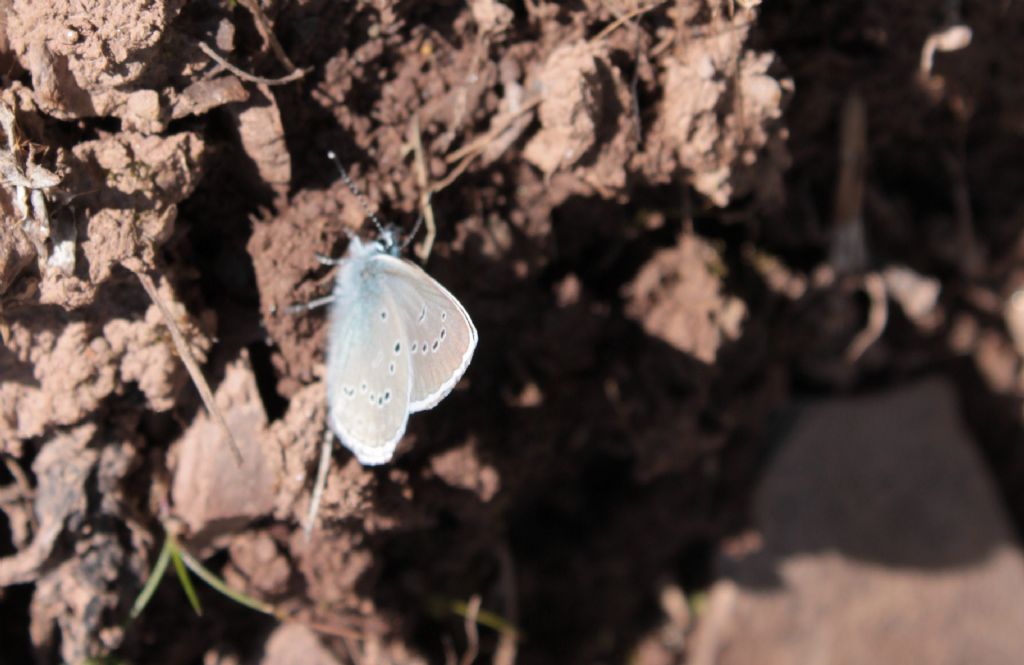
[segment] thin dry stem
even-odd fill
[[[468,600],[464,623],[464,629],[466,633],[467,643],[467,647],[460,660],[460,665],[471,665],[476,658],[479,652],[479,638],[477,620],[482,600],[479,595],[475,594]]]
[[[459,162],[443,179],[434,183],[429,192],[436,193],[446,188],[465,171],[475,158],[482,154],[486,147],[491,143],[520,116],[530,111],[540,103],[542,99],[538,96],[523,104],[521,108],[501,119],[482,136],[460,149],[452,152],[445,158],[448,163]]]
[[[229,62],[221,56],[211,47],[205,43],[200,41],[197,45],[205,54],[216,62],[222,67],[228,70],[240,78],[249,82],[271,86],[281,85],[295,81],[305,76],[306,71],[302,69],[296,68],[289,74],[283,77],[273,79],[256,76],[245,71],[237,67]]]
[[[414,115],[410,128],[410,140],[413,147],[415,171],[420,194],[419,204],[426,228],[426,234],[423,242],[417,250],[417,254],[421,261],[426,262],[430,256],[436,236],[436,224],[431,203],[431,195],[432,191],[419,124],[418,116]]]
[[[854,93],[847,97],[841,115],[839,146],[840,161],[833,218],[833,227],[830,254],[830,261],[838,274],[863,271],[869,260],[863,225],[863,208],[865,173],[867,157],[867,119],[865,103],[861,97]]]
[[[937,52],[952,52],[964,49],[970,45],[973,37],[973,32],[969,26],[962,24],[956,24],[945,27],[928,36],[922,47],[919,64],[919,74],[925,80],[932,76],[934,64],[934,57]]]
[[[662,5],[666,4],[669,0],[660,0],[650,5],[639,7],[627,13],[621,15],[590,40],[591,43],[596,43],[603,39],[627,22],[635,17],[639,16],[655,9]]]
[[[328,635],[345,639],[353,639],[360,640],[366,637],[355,629],[337,625],[331,625],[309,621],[295,619],[287,617],[280,613],[275,612],[275,616],[280,620],[288,620],[297,622],[321,634]]]
[[[863,276],[863,288],[869,299],[869,308],[866,326],[852,341],[846,351],[846,360],[852,364],[858,361],[863,355],[882,335],[887,325],[888,305],[888,299],[885,282],[881,275],[874,271]]]
[[[277,59],[288,69],[293,71],[298,69],[283,49],[272,28],[269,20],[256,0],[238,0],[238,3],[251,13],[255,22],[258,31],[265,42],[269,44]]]
[[[172,338],[174,345],[202,399],[207,410],[219,425],[223,431],[239,466],[243,464],[243,457],[239,447],[221,411],[216,404],[213,394],[181,331],[168,308],[161,298],[151,277],[143,272],[135,272],[137,276],[150,298],[159,309]]]
[[[519,117],[539,105],[542,100],[542,96],[537,96],[523,103],[521,107],[515,111],[498,119],[495,125],[489,128],[487,132],[470,143],[448,154],[445,158],[446,162],[450,164],[470,156],[475,156],[483,151],[496,137],[507,129]],[[434,192],[441,190],[439,183],[434,183]]]
[[[330,427],[325,425],[317,474],[304,531],[305,542],[309,542],[313,530],[325,487],[330,464],[333,441],[333,432]]]

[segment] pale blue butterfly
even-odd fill
[[[345,258],[341,259],[334,289],[328,344],[326,372],[330,428],[365,466],[389,462],[405,430],[409,414],[435,407],[452,389],[469,366],[478,340],[477,332],[466,310],[454,296],[418,266],[397,256],[399,247],[387,231],[377,241],[365,244],[353,236]]]
[[[352,235],[345,257],[338,259],[319,257],[322,262],[339,267],[332,294],[298,307],[304,309],[331,304],[325,379],[327,386],[329,428],[364,466],[388,463],[406,430],[409,414],[432,408],[448,395],[468,368],[478,341],[478,333],[466,310],[452,294],[417,265],[399,257],[402,246],[396,242],[395,234],[368,211],[380,234],[377,240],[367,243]],[[311,513],[315,513],[330,451],[330,436],[325,441]],[[327,155],[336,162],[345,181],[367,209],[368,205],[332,152]]]

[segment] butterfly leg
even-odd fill
[[[316,252],[315,256],[318,262],[323,265],[330,266],[335,266],[339,265],[343,262],[344,258],[333,258],[323,254],[317,253]]]
[[[303,530],[306,542],[310,539],[325,487],[330,463],[334,436],[330,426],[325,425],[317,474],[306,523]]]
[[[306,303],[299,303],[289,306],[286,310],[287,313],[294,314],[305,312],[324,306],[331,304],[335,299],[335,296],[332,292],[332,294],[315,299]]]

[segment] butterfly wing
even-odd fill
[[[402,322],[409,348],[411,387],[408,407],[410,412],[427,410],[439,403],[454,387],[467,369],[477,344],[478,334],[467,312],[455,297],[419,267],[411,262],[380,253],[370,260],[380,265],[380,272],[387,275],[387,286]]]
[[[408,418],[411,386],[410,361],[400,308],[395,301],[370,256],[351,259],[345,262],[339,271],[335,292],[336,300],[332,309],[326,362],[329,418],[333,430],[364,466],[388,463],[405,431]]]

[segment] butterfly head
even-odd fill
[[[393,224],[389,224],[384,226],[380,227],[378,238],[374,241],[374,247],[377,251],[395,256],[399,256],[402,248],[401,242],[399,242],[400,228]]]

